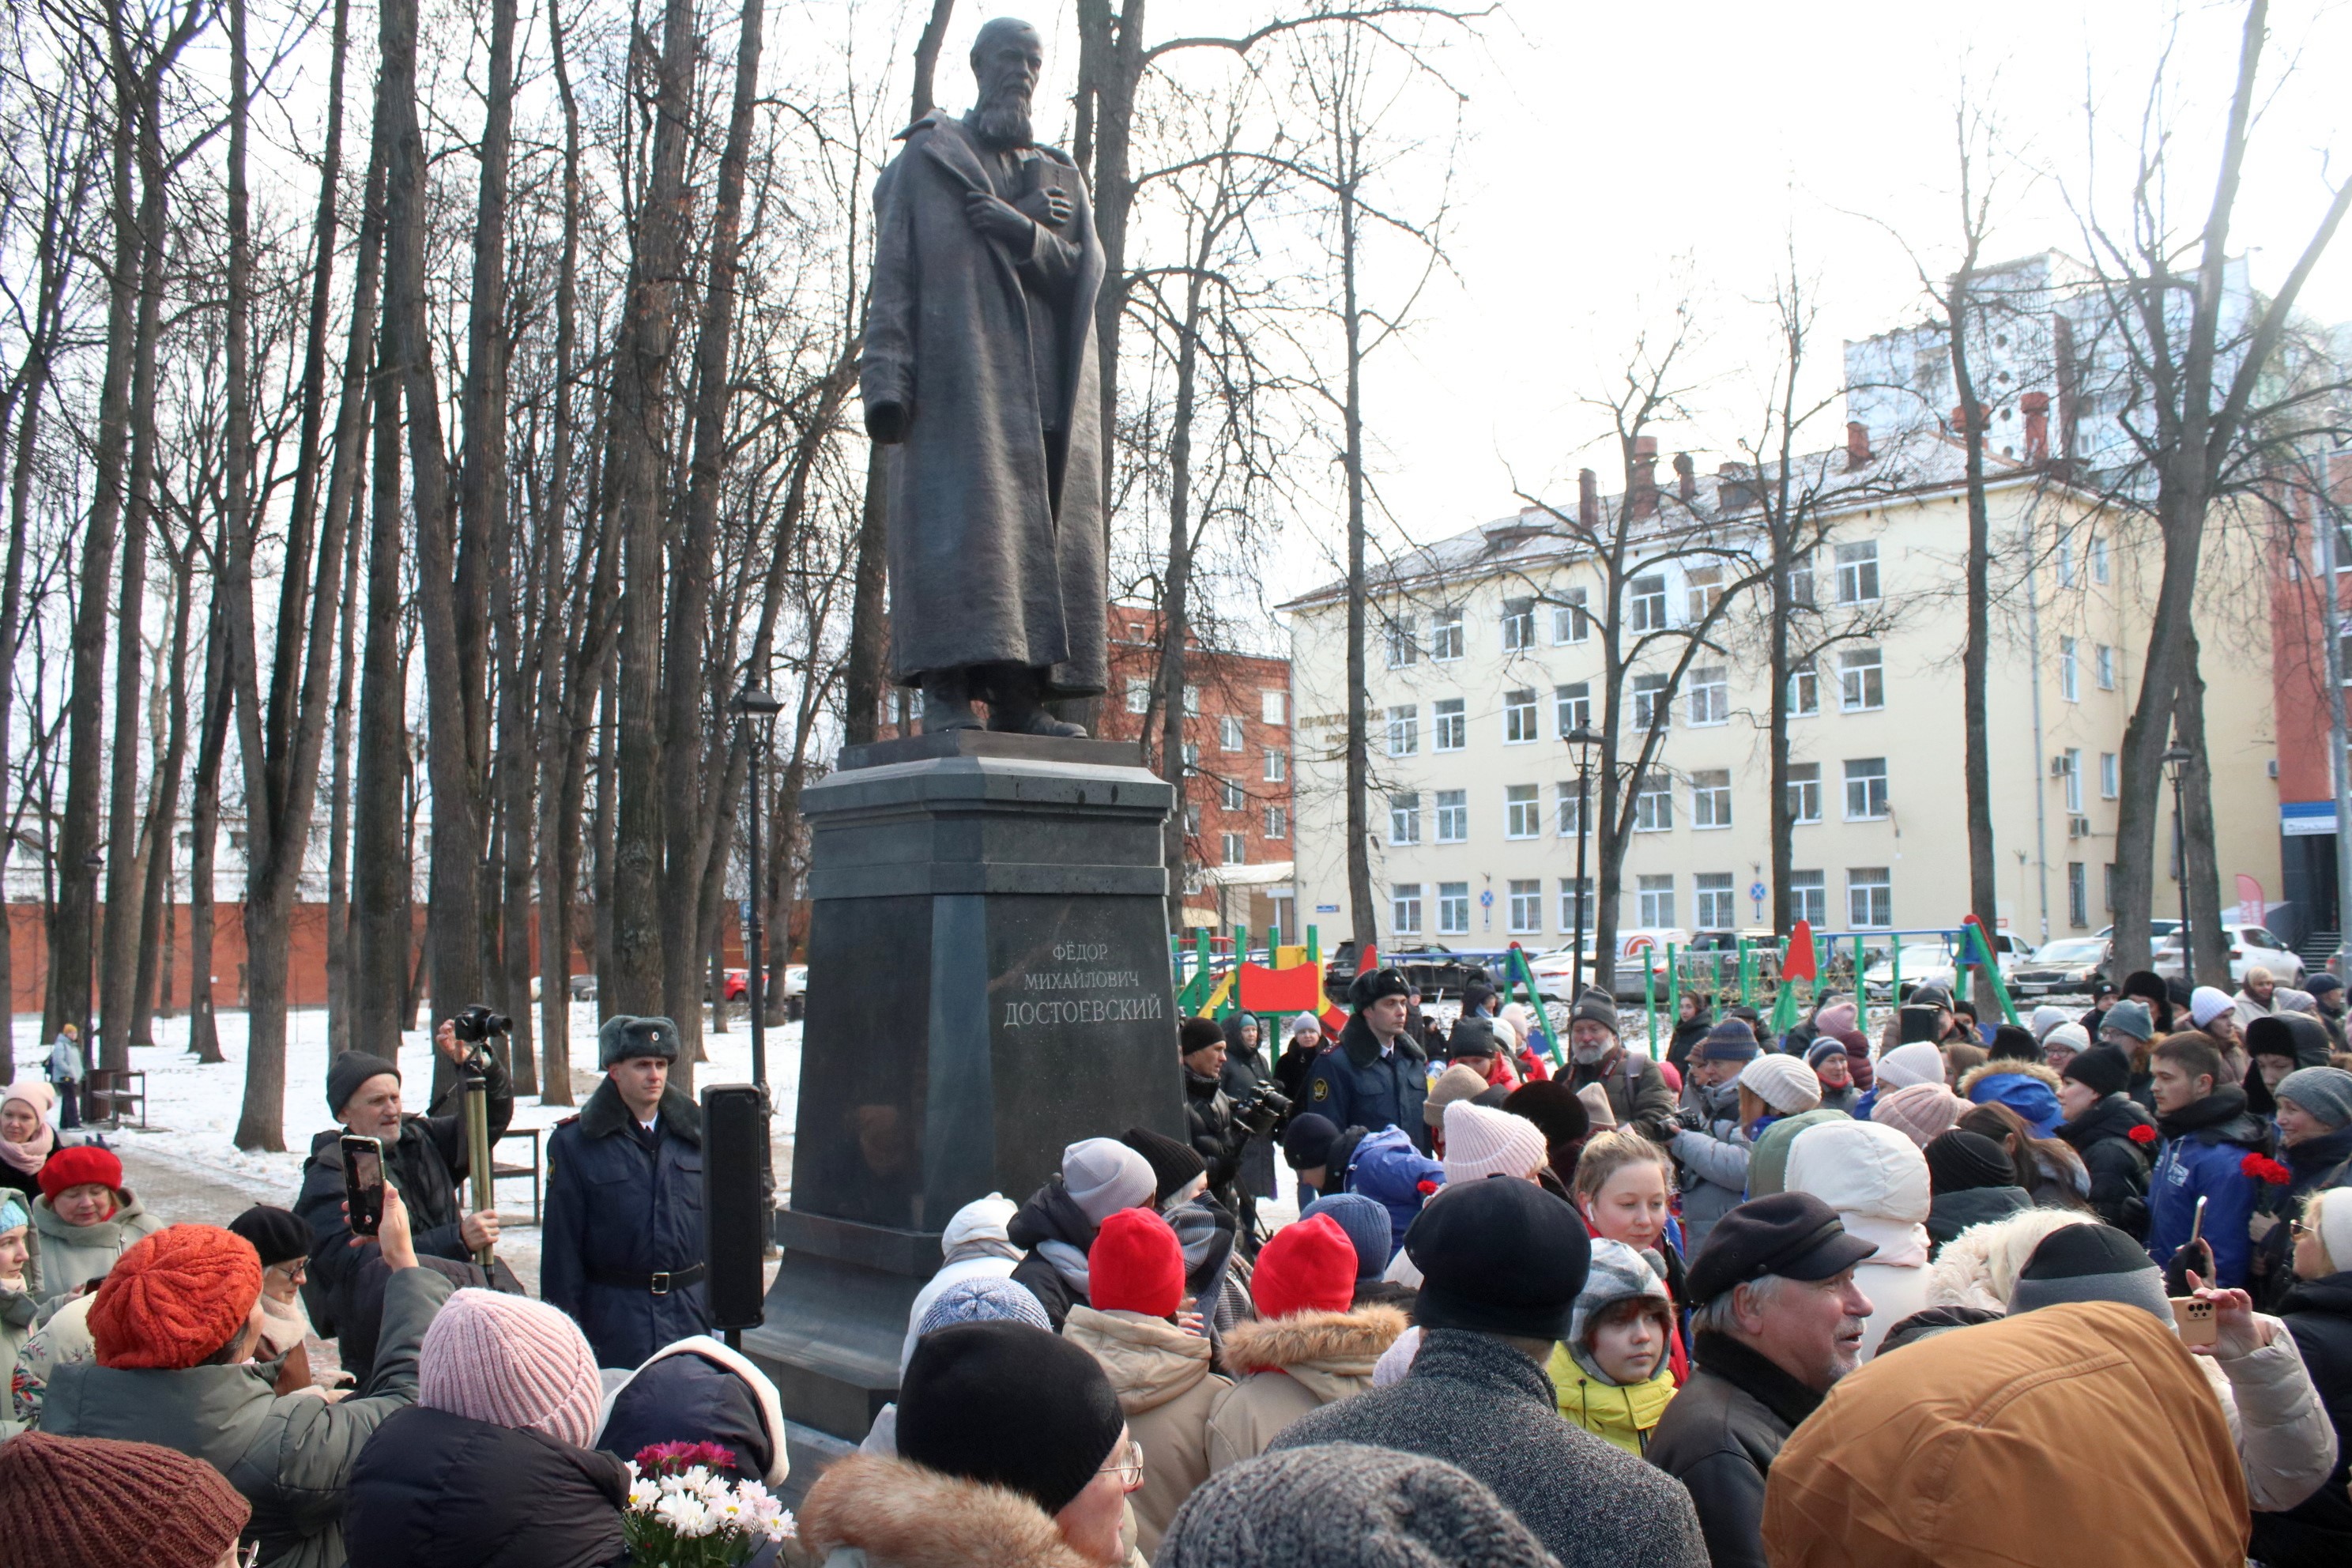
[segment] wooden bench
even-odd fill
[[[526,1140],[530,1146],[530,1163],[524,1164],[499,1161],[495,1142],[493,1146],[491,1172],[494,1184],[499,1181],[529,1176],[532,1184],[532,1223],[537,1226],[541,1218],[542,1166],[541,1160],[542,1130],[538,1128],[510,1128],[497,1140],[497,1143],[516,1140]]]
[[[119,1128],[125,1107],[137,1105],[141,1128],[147,1128],[143,1071],[135,1069],[112,1069],[94,1068],[89,1068],[79,1095],[84,1121],[107,1120]],[[137,1088],[129,1087],[136,1079]]]

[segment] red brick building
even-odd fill
[[[2336,618],[2352,615],[2352,532],[2347,532],[2347,518],[2352,518],[2352,452],[2315,454],[2313,473],[2289,487],[2281,499],[2294,521],[2276,530],[2272,562],[2272,650],[2282,858],[2284,886],[2274,894],[2293,907],[2294,914],[2272,923],[2294,940],[2343,929],[2336,891],[2337,856],[2343,852],[2342,832],[2336,818],[2329,756],[2330,713],[2324,639],[2332,605]],[[2331,520],[2336,529],[2334,592],[2323,581],[2319,531]],[[2325,485],[2326,506],[2311,491],[2315,482]],[[2352,637],[2347,637],[2344,651],[2352,656]]]

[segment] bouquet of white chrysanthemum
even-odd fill
[[[731,1483],[718,1472],[732,1466],[734,1455],[719,1445],[673,1443],[651,1446],[640,1451],[629,1468],[633,1478],[623,1521],[634,1568],[740,1568],[763,1545],[794,1534],[794,1520],[757,1480]]]

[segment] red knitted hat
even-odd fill
[[[1279,1319],[1307,1310],[1346,1311],[1351,1305],[1359,1259],[1352,1241],[1331,1215],[1319,1214],[1279,1229],[1260,1252],[1250,1283],[1251,1295],[1262,1318]]]
[[[110,1151],[94,1145],[69,1145],[56,1149],[44,1164],[37,1177],[43,1194],[54,1203],[62,1193],[75,1186],[96,1184],[119,1192],[124,1180],[121,1160]]]
[[[213,1568],[233,1545],[250,1517],[250,1504],[210,1465],[158,1445],[30,1432],[0,1444],[0,1510],[12,1548],[8,1561],[56,1564],[137,1563],[142,1568]]]
[[[1168,1221],[1150,1210],[1137,1208],[1116,1212],[1104,1221],[1088,1253],[1090,1303],[1098,1310],[1129,1310],[1154,1317],[1169,1317],[1180,1308],[1184,1286],[1184,1263],[1181,1246]]]
[[[121,1254],[98,1291],[88,1319],[99,1364],[108,1368],[181,1370],[194,1366],[223,1349],[243,1329],[260,1293],[262,1270],[257,1251],[246,1239],[216,1226],[175,1225],[141,1239]]]

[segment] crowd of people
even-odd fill
[[[1580,997],[1558,1032],[1475,984],[1450,1028],[1436,1027],[1399,971],[1358,975],[1344,1016],[1183,1021],[1181,1121],[1079,1139],[1034,1194],[974,1200],[947,1221],[938,1271],[912,1297],[895,1400],[760,1546],[756,1562],[862,1568],[1357,1564],[2059,1564],[2092,1544],[2131,1562],[2289,1567],[2352,1562],[2352,1064],[2333,977],[2292,993],[2257,975],[2235,996],[2137,974],[2090,1009],[1987,1026],[1944,988],[1916,989],[1873,1039],[1856,1001],[1829,995],[1793,1030],[1686,995],[1664,1060],[1631,1047],[1607,995]],[[460,1203],[467,1143],[458,1117],[408,1113],[396,1064],[347,1054],[330,1071],[330,1110],[292,1208],[256,1207],[226,1227],[166,1223],[143,1210],[110,1149],[59,1138],[47,1084],[0,1090],[0,1347],[14,1367],[0,1443],[0,1563],[614,1565],[633,1562],[628,1510],[654,1493],[632,1463],[667,1444],[714,1444],[715,1468],[762,1503],[786,1479],[784,1398],[757,1367],[703,1332],[697,1107],[667,1083],[678,1037],[668,1019],[616,1018],[599,1036],[604,1083],[553,1139],[539,1301],[494,1264],[498,1220]],[[347,1132],[380,1140],[389,1182],[379,1227],[352,1226],[339,1148]],[[453,1080],[475,1073],[494,1129],[512,1111],[504,1071],[440,1031]],[[1287,1170],[1297,1219],[1264,1224]],[[304,1348],[325,1337],[341,1363],[314,1371]]]

